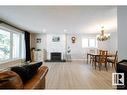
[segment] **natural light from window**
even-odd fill
[[[16,58],[20,59],[18,58],[22,59],[20,58],[25,58],[25,45],[24,34],[23,32],[11,31],[5,30],[7,29],[0,28],[0,62],[2,62],[7,60],[18,59]]]
[[[83,48],[88,47],[88,40],[89,39],[85,38],[83,39],[82,40],[82,46]]]
[[[3,60],[9,59],[10,55],[10,32],[8,32],[4,30],[1,30],[0,28],[0,61]]]
[[[82,38],[82,48],[96,48],[97,46],[96,38]]]
[[[90,39],[89,40],[89,47],[96,47],[96,39],[92,38]]]

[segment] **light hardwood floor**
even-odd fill
[[[91,64],[88,64],[84,61],[75,61],[71,62],[46,62],[43,64],[49,67],[49,72],[47,73],[46,80],[46,89],[115,89],[112,86],[112,73],[116,71],[111,68],[112,67],[110,67],[107,72],[104,67],[100,72],[97,68],[95,71],[94,67],[91,66]]]

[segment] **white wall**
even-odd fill
[[[116,31],[117,32],[113,32],[109,35],[111,35],[110,42],[110,51],[113,52],[117,50],[118,50],[118,32]]]
[[[32,47],[39,49],[46,49],[47,42],[45,41],[47,41],[46,38],[47,38],[46,34],[38,33],[31,33],[31,48],[34,48]],[[37,43],[37,38],[41,38],[41,43]]]
[[[89,48],[82,48],[82,38],[89,37],[89,38],[94,37],[96,37],[96,35],[84,34],[68,34],[67,37],[67,46],[70,46],[71,48],[71,55],[72,59],[82,59],[86,58],[86,55],[89,50]],[[76,42],[74,43],[72,43],[71,38],[72,37],[75,36],[76,38]]]
[[[69,46],[71,49],[71,58],[74,59],[82,59],[83,57],[83,52],[84,52],[82,48],[82,47],[81,43],[82,45],[81,35],[72,34],[68,34],[67,37],[67,48]],[[72,36],[76,37],[76,39],[75,43],[72,43],[71,37],[74,37]]]
[[[98,41],[98,48],[102,50],[110,50],[110,42],[112,41],[109,40],[105,40],[107,41]]]
[[[118,53],[120,60],[123,59],[127,59],[127,7],[125,6],[121,7],[123,6],[117,8],[117,15],[118,29]]]
[[[86,53],[89,52],[90,49],[94,49],[93,48],[82,48],[82,38],[87,37],[91,38],[96,37],[96,34],[65,34],[67,35],[62,34],[58,34],[62,39],[56,46],[56,44],[52,44],[51,39],[53,38],[51,38],[53,35],[54,34],[46,34],[48,35],[44,34],[34,34],[34,36],[32,36],[32,41],[33,39],[32,44],[33,46],[40,49],[45,49],[47,50],[48,54],[47,58],[50,59],[49,53],[48,51],[63,51],[64,53],[63,57],[65,58],[65,55],[64,57],[66,50],[66,48],[69,46],[71,49],[71,55],[72,59],[85,59],[86,57]],[[105,49],[109,51],[113,51],[113,52],[117,50],[117,32],[112,32],[111,35],[111,39],[107,41],[99,42],[98,43],[98,48],[101,49]],[[42,38],[42,42],[39,44],[36,43],[36,38]],[[71,37],[75,36],[76,38],[76,43],[72,43],[71,38]],[[96,49],[94,47],[95,51]],[[54,36],[55,35],[56,35],[55,33]],[[33,40],[34,38],[35,40]]]
[[[35,35],[37,34],[31,33],[30,36],[30,48],[34,48],[33,47],[35,48],[36,44],[35,42],[36,40]]]

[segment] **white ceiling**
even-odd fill
[[[34,33],[44,33],[42,32],[51,33],[65,33],[63,32],[70,33],[96,33],[100,31],[101,26],[104,26],[106,31],[110,32],[113,31],[113,32],[116,31],[117,21],[117,8],[113,6],[72,6],[0,6],[0,18],[1,18],[16,26]]]

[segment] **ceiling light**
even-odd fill
[[[102,27],[101,34],[97,35],[97,40],[100,41],[105,41],[109,39],[110,39],[110,34],[105,34],[104,31],[104,27]]]

